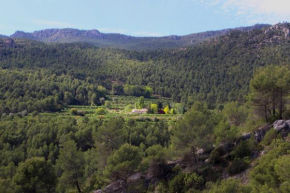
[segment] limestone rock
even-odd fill
[[[133,183],[143,178],[144,180],[145,178],[146,177],[141,174],[143,173],[137,173],[133,175],[128,178],[128,181],[129,183]]]
[[[281,133],[282,135],[282,137],[286,137],[290,131],[290,120],[285,121],[283,120],[278,120],[274,122],[273,125],[274,129],[277,133]]]
[[[105,187],[103,192],[106,193],[125,193],[125,182],[122,180],[117,180],[119,181],[115,181],[110,184],[106,187]]]
[[[276,131],[279,132],[284,129],[288,129],[289,125],[283,120],[278,120],[274,122],[273,126]]]
[[[261,142],[264,137],[269,130],[274,126],[272,125],[266,125],[259,128],[259,129],[254,132],[254,136],[256,141],[259,142]]]

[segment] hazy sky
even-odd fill
[[[1,5],[0,18],[0,34],[9,35],[18,30],[29,32],[42,29],[53,28],[62,28],[97,29],[102,32],[107,32],[120,33],[137,36],[159,36],[176,34],[177,35],[183,35],[197,32],[252,25],[258,23],[268,23],[272,24],[285,21],[290,21],[290,0],[0,0]]]

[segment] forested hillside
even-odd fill
[[[0,38],[0,193],[69,193],[73,192],[120,193],[196,193],[200,192],[227,193],[290,192],[289,170],[290,94],[290,24],[284,23],[269,27],[249,31],[237,30],[194,46],[181,49],[146,51],[123,50],[112,48],[98,48],[90,44],[82,43],[58,43],[48,44],[32,40]]]
[[[285,65],[289,64],[289,34],[285,36],[283,29],[287,29],[284,24],[280,24],[280,29],[271,29],[256,30],[248,32],[236,31],[232,31],[230,34],[200,45],[182,50],[143,52],[130,51],[110,49],[101,49],[91,46],[83,44],[60,44],[48,45],[40,43],[16,39],[16,48],[1,48],[0,65],[2,69],[46,69],[58,75],[64,74],[68,74],[78,79],[88,80],[92,83],[103,86],[108,90],[112,90],[114,84],[121,86],[125,84],[148,86],[152,88],[155,95],[170,97],[175,101],[180,101],[184,103],[191,103],[197,100],[207,101],[212,106],[228,101],[232,101],[236,100],[243,101],[244,97],[248,90],[249,81],[253,74],[255,68],[272,64],[279,65]],[[116,94],[122,94],[122,89],[120,89]]]

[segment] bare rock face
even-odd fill
[[[253,136],[254,136],[254,137],[257,142],[261,142],[264,137],[269,130],[274,126],[272,125],[265,125],[261,127],[257,130],[252,133],[246,133],[244,134],[234,142],[234,146],[238,145],[240,142],[245,141],[249,139]],[[232,150],[230,149],[229,149],[230,151]]]
[[[284,32],[285,38],[289,37],[290,35],[290,30],[287,28],[283,28],[282,31]]]
[[[168,39],[175,40],[180,40],[181,38],[181,37],[174,35],[170,35],[172,36],[167,36]]]
[[[63,39],[67,39],[79,37],[83,37],[98,38],[102,36],[102,34],[97,30],[82,30],[67,28],[63,29],[48,29],[32,32],[34,33],[28,33],[21,31],[17,31],[12,35],[9,37],[18,38],[30,39],[40,41],[46,41],[50,42],[59,41]]]
[[[127,181],[130,183],[133,183],[141,179],[145,179],[145,176],[142,175],[142,173],[137,173],[129,177]]]
[[[102,193],[104,192],[100,189],[101,190],[96,190],[92,192],[94,193]]]
[[[116,181],[110,184],[105,188],[103,192],[108,193],[125,193],[125,182],[123,180],[119,180],[117,181]]]
[[[261,142],[264,137],[269,130],[274,126],[272,125],[266,125],[262,127],[255,131],[254,130],[254,135],[255,139],[257,142]]]
[[[287,121],[282,120],[278,120],[274,122],[273,125],[274,129],[277,133],[281,133],[282,135],[282,137],[286,137],[290,131],[290,120],[285,120]]]
[[[275,121],[273,125],[275,130],[278,132],[279,132],[284,129],[288,129],[289,125],[283,120],[279,120]]]

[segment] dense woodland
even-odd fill
[[[267,34],[261,29],[248,32],[234,31],[229,34],[187,49],[166,51],[141,52],[98,48],[85,44],[46,44],[34,41],[15,39],[16,46],[12,48],[0,47],[0,192],[15,193],[49,193],[90,192],[101,189],[105,192],[122,192],[195,193],[199,192],[222,193],[241,192],[239,193],[278,192],[285,193],[290,191],[289,168],[289,125],[279,130],[272,124],[277,120],[290,118],[289,98],[290,94],[290,47],[287,38],[276,41],[268,42],[280,31]],[[157,98],[168,97],[181,106],[183,115],[179,114],[174,122],[167,122],[161,119],[126,119],[120,115],[108,119],[92,118],[85,115],[79,116],[61,117],[57,114],[70,105],[99,106],[110,99],[109,95],[141,96],[137,106],[144,109],[144,98]],[[158,103],[150,105],[152,112],[160,110]],[[170,104],[161,108],[169,110]]]
[[[253,74],[254,69],[260,66],[275,64],[276,65],[284,65],[289,64],[290,56],[289,58],[290,47],[287,40],[280,43],[267,43],[267,40],[276,34],[266,35],[261,29],[249,32],[233,31],[230,35],[219,38],[185,50],[142,52],[129,51],[109,49],[100,49],[84,44],[59,44],[47,45],[40,43],[27,40],[16,40],[16,48],[7,48],[1,49],[0,66],[3,69],[28,69],[32,70],[43,69],[47,69],[57,75],[67,74],[77,79],[84,80],[95,85],[100,85],[111,91],[113,87],[124,86],[124,84],[143,86],[150,86],[153,90],[153,94],[171,98],[175,101],[180,101],[189,105],[198,100],[207,101],[211,107],[226,101],[245,101],[244,96],[248,93],[249,82]],[[115,94],[123,94],[123,88],[116,90]]]

